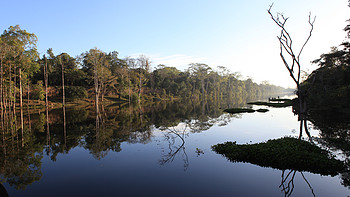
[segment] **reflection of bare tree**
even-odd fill
[[[296,170],[290,170],[290,171],[285,177],[285,170],[282,170],[282,179],[281,183],[279,187],[283,189],[280,191],[283,191],[285,195],[285,197],[287,197],[291,196],[294,190],[294,179],[297,172]],[[311,191],[313,196],[315,196],[314,190],[313,189],[311,185],[307,180],[303,173],[304,172],[300,172],[301,175],[304,180],[307,184]]]
[[[174,128],[174,127],[166,129],[167,133],[165,135],[166,140],[170,143],[168,147],[169,149],[168,153],[164,154],[159,161],[160,165],[164,165],[168,163],[170,163],[174,161],[176,157],[176,155],[180,155],[184,163],[184,170],[187,170],[189,163],[188,157],[185,148],[185,139],[188,134],[186,131],[187,129],[187,124],[184,129],[180,130]],[[178,138],[182,141],[180,145],[176,145],[176,139]]]
[[[303,131],[303,126],[305,130],[305,132],[309,138],[309,141],[312,142],[312,137],[308,129],[307,124],[307,119],[305,115],[299,115],[299,118],[298,118],[300,122],[300,128],[299,139],[303,138],[302,137]]]
[[[9,196],[7,192],[5,187],[0,183],[0,196],[7,197]]]

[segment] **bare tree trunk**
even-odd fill
[[[21,126],[21,145],[23,148],[24,144],[24,126],[23,113],[23,109],[21,106],[20,110],[20,114],[21,118],[20,116]]]
[[[22,83],[22,70],[20,66],[19,68],[19,89],[20,93],[19,91],[20,95],[20,107],[22,110],[23,104],[23,98]]]
[[[202,77],[201,82],[202,96],[202,100],[206,99],[205,98],[205,85],[204,80]]]
[[[64,77],[64,66],[62,62],[63,61],[60,61],[61,63],[62,69],[61,67],[62,73],[62,100],[63,98],[62,102],[63,108],[65,105],[65,92]],[[60,59],[61,60],[61,56]]]
[[[130,81],[131,83],[130,78],[130,71],[128,68],[128,81],[129,95],[128,99],[129,103],[129,107],[131,103],[131,94]]]
[[[8,95],[9,105],[9,109],[13,108],[12,107],[12,70],[11,72],[12,68],[12,64],[10,62],[9,69],[9,90]]]
[[[139,77],[139,87],[138,98],[138,102],[140,106],[141,100],[141,96],[142,82],[141,72],[140,70]]]
[[[29,103],[30,99],[30,81],[28,78],[27,89],[27,107],[29,110],[29,106],[30,102]]]
[[[44,56],[45,61],[44,72],[45,89],[45,103],[47,109],[48,107],[48,75],[47,62],[47,58]]]
[[[14,114],[16,110],[16,83],[17,79],[16,72],[16,67],[14,67],[14,85],[13,100],[13,110]]]
[[[297,93],[299,104],[299,120],[301,121],[300,126],[300,134],[299,138],[301,138],[303,126],[304,125],[306,132],[311,141],[311,136],[307,129],[306,112],[306,95],[300,87],[300,77],[301,73],[300,56],[304,48],[308,42],[311,37],[314,28],[314,24],[316,17],[311,21],[311,14],[310,12],[308,22],[311,28],[308,36],[306,40],[299,51],[298,56],[294,51],[292,45],[293,41],[290,35],[285,28],[285,25],[289,17],[285,17],[283,14],[279,13],[275,17],[271,12],[272,6],[271,4],[268,10],[267,10],[272,19],[277,25],[281,31],[280,36],[277,37],[279,41],[280,45],[280,56],[291,77],[295,83],[297,87]],[[287,53],[290,56],[291,60],[290,62],[287,61],[283,53]],[[297,72],[295,73],[294,71],[295,67]]]
[[[95,91],[95,101],[96,109],[97,111],[95,112],[98,112],[98,108],[99,102],[98,103],[99,98],[98,87],[98,82],[97,67],[97,63],[95,63],[94,68],[94,75]]]
[[[1,66],[0,70],[1,68],[0,73],[0,106],[2,111],[4,107],[3,100],[3,59],[1,56],[1,63],[0,67]]]

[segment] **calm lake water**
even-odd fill
[[[9,116],[2,124],[1,136],[0,181],[9,196],[208,196],[289,196],[350,196],[350,174],[341,174],[334,177],[290,170],[283,171],[276,169],[262,167],[248,163],[233,163],[210,149],[212,145],[229,141],[235,141],[240,144],[252,144],[282,137],[299,135],[299,124],[297,116],[293,115],[291,107],[277,108],[245,105],[243,101],[226,103],[218,102],[213,104],[200,102],[183,101],[168,103],[160,103],[141,108],[116,105],[106,106],[96,113],[93,106],[76,109],[66,109],[66,125],[61,109],[49,111],[48,123],[44,111],[24,112],[24,130],[21,130],[20,116],[15,120]],[[232,115],[222,112],[222,109],[235,106],[244,106],[270,109],[265,113],[249,113]],[[349,160],[347,152],[340,147],[320,145],[332,151],[342,160]],[[325,138],[325,134],[309,121],[311,135],[320,139]],[[347,133],[349,128],[337,128]],[[287,179],[283,181],[282,175]]]

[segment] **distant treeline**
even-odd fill
[[[96,48],[91,49],[74,58],[65,52],[55,56],[52,49],[48,49],[47,53],[40,57],[36,47],[37,37],[33,34],[21,29],[18,25],[9,27],[0,37],[1,83],[1,106],[8,107],[20,100],[22,107],[22,97],[26,98],[44,100],[46,90],[50,99],[61,98],[64,80],[65,97],[75,99],[88,97],[103,101],[105,96],[116,96],[124,101],[137,102],[148,100],[182,98],[215,99],[226,97],[247,97],[254,94],[256,98],[286,91],[284,88],[264,82],[260,84],[254,83],[252,79],[242,79],[239,73],[233,73],[223,66],[215,70],[205,64],[196,63],[190,64],[187,70],[183,71],[164,65],[158,65],[151,71],[151,60],[142,54],[137,58],[119,58],[117,51],[107,53]],[[47,75],[47,89],[45,89],[45,79]]]

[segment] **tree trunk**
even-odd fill
[[[0,67],[1,66],[0,70],[1,68],[0,73],[0,106],[2,111],[4,107],[3,100],[3,58],[1,58],[1,63]]]
[[[201,82],[202,96],[202,100],[206,99],[205,98],[205,85],[204,80],[202,77]]]
[[[139,87],[138,98],[138,102],[140,106],[141,98],[141,94],[142,82],[141,73],[140,71],[139,80]]]
[[[23,98],[22,83],[22,75],[21,77],[22,73],[22,70],[20,66],[19,71],[19,84],[20,98],[20,107],[22,110],[23,104]]]
[[[97,63],[95,63],[94,68],[94,75],[95,91],[95,99],[96,111],[97,109],[96,114],[98,111],[98,106],[99,102],[98,101],[99,97],[98,90],[98,83],[97,68]]]
[[[130,81],[131,83],[130,78],[130,72],[128,68],[128,83],[129,97],[128,96],[129,105],[130,107],[131,101],[131,94]]]
[[[8,107],[9,105],[9,110],[11,109],[12,105],[12,94],[11,96],[12,92],[12,70],[11,72],[12,68],[12,64],[10,62],[9,69],[9,86],[8,97],[7,95],[9,104]]]
[[[45,60],[44,73],[45,89],[45,103],[47,109],[48,107],[48,77],[47,60],[45,56],[44,57]]]
[[[64,77],[64,67],[63,63],[61,63],[62,69],[61,67],[62,73],[62,100],[63,98],[62,102],[63,108],[65,105],[65,92]]]
[[[14,67],[14,85],[13,100],[13,110],[14,114],[16,110],[16,83],[17,79],[16,74],[16,67]]]
[[[29,110],[29,106],[30,102],[29,103],[30,99],[30,82],[28,78],[27,89],[27,107]]]

